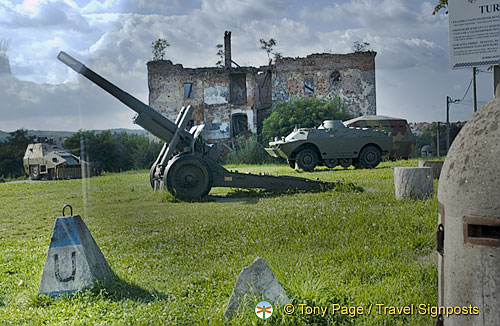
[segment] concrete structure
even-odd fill
[[[283,287],[262,257],[257,257],[251,265],[243,269],[238,278],[224,313],[224,318],[231,318],[234,313],[238,310],[239,306],[246,295],[251,296],[255,296],[261,300],[265,300],[271,303],[276,309],[276,305],[281,306],[289,303],[289,299],[287,294]],[[252,308],[258,302],[252,302]]]
[[[97,280],[104,281],[112,278],[114,274],[86,226],[79,215],[74,215],[66,217],[60,217],[56,219],[52,237],[47,256],[43,270],[38,293],[55,297],[62,294],[69,294],[84,289],[92,287]]]
[[[192,105],[195,109],[191,124],[207,124],[203,134],[208,141],[226,143],[242,132],[259,132],[263,121],[270,113],[271,106],[279,101],[287,101],[297,98],[314,96],[331,100],[338,100],[346,105],[347,110],[356,116],[367,114],[376,114],[375,69],[375,52],[363,52],[348,54],[315,54],[302,58],[288,58],[278,59],[274,65],[258,67],[239,67],[231,58],[231,33],[226,31],[224,42],[224,67],[194,68],[185,68],[180,64],[174,64],[168,60],[154,61],[148,62],[149,105],[173,121],[182,106]]]
[[[433,184],[433,176],[432,169],[428,167],[394,167],[393,170],[395,189],[395,193],[396,199],[400,200],[405,198],[420,199],[424,199],[432,196],[434,187]]]
[[[439,253],[439,306],[477,307],[477,311],[466,313],[443,316],[441,325],[452,326],[500,326],[500,168],[500,120],[499,116],[500,106],[500,98],[496,98],[477,111],[463,128],[453,143],[447,156],[440,177],[438,193],[439,211],[437,246]]]
[[[439,179],[440,174],[444,163],[443,161],[433,161],[419,160],[419,167],[428,167],[432,169],[433,177],[435,179]]]

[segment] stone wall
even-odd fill
[[[227,68],[185,68],[180,64],[174,64],[170,61],[166,60],[148,62],[149,104],[174,122],[182,106],[192,105],[194,109],[191,124],[205,124],[204,136],[207,140],[227,142],[240,132],[247,130],[256,133],[270,112],[270,106],[278,101],[288,101],[295,98],[315,96],[331,100],[339,99],[354,116],[376,114],[375,67],[375,51],[347,54],[315,54],[302,58],[280,58],[271,68],[264,66],[259,68],[249,67]]]
[[[272,68],[272,96],[273,104],[279,101],[289,101],[296,98],[316,96],[330,100],[340,99],[346,106],[347,110],[355,116],[376,114],[375,65],[375,51],[346,54],[316,54],[310,55],[305,58],[285,58],[278,60]]]
[[[229,69],[221,68],[184,68],[179,64],[174,65],[171,61],[160,61],[148,62],[149,104],[174,122],[181,107],[189,105],[193,106],[194,111],[191,122],[196,125],[204,123],[206,126],[204,132],[205,138],[209,140],[220,140],[231,139],[236,133],[241,131],[241,123],[235,123],[240,129],[231,128],[231,120],[238,119],[245,122],[247,131],[257,132],[257,116],[255,107],[258,90],[256,83],[257,69],[251,67],[233,68]],[[187,90],[192,84],[191,93]]]

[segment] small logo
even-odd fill
[[[273,313],[273,308],[271,304],[269,302],[265,301],[258,302],[255,308],[255,312],[258,318],[265,320],[271,317]]]

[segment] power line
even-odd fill
[[[461,100],[456,100],[452,103],[457,103],[457,104],[462,102],[465,98],[467,96],[468,92],[469,91],[472,84],[473,79],[471,77],[471,80],[467,89],[464,95]]]

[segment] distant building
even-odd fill
[[[253,133],[260,131],[264,119],[269,115],[271,106],[279,101],[288,101],[297,98],[314,96],[331,100],[338,99],[346,105],[347,110],[355,116],[376,114],[375,63],[376,52],[362,52],[347,54],[313,54],[303,58],[288,58],[278,59],[274,65],[255,67],[235,67],[231,57],[231,32],[226,32],[224,41],[225,63],[223,68],[214,67],[204,68],[185,68],[180,64],[174,64],[168,60],[154,61],[148,62],[149,104],[173,121],[182,106],[192,105],[194,109],[191,124],[206,124],[204,133],[207,140],[227,142],[242,132],[249,131]]]

